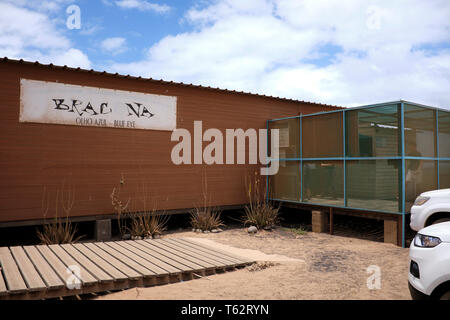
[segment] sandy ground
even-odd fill
[[[260,299],[410,299],[407,283],[408,267],[408,250],[389,244],[365,240],[309,232],[304,235],[299,235],[279,227],[272,231],[261,231],[254,235],[249,235],[244,228],[228,230],[215,234],[199,234],[191,232],[180,232],[166,235],[165,237],[190,237],[235,253],[253,259],[266,268],[257,268],[253,266],[231,272],[209,276],[205,278],[155,287],[130,289],[98,297],[98,299],[239,299],[247,300]],[[381,273],[381,289],[368,290],[367,281],[372,273],[367,273],[367,268],[372,265],[379,266]]]

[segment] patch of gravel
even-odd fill
[[[321,252],[315,252],[311,258],[311,261],[309,269],[310,271],[327,272],[344,272],[348,270],[348,261],[354,254],[350,251],[346,250],[328,251],[325,250]]]
[[[247,267],[247,270],[250,272],[254,272],[263,270],[274,266],[279,265],[279,263],[275,263],[271,261],[264,261],[260,262],[257,262]]]

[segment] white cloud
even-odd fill
[[[357,0],[328,1],[310,0],[303,1],[281,0],[218,0],[201,8],[193,8],[187,12],[184,19],[194,27],[194,31],[168,36],[149,48],[145,59],[131,63],[111,65],[112,69],[119,72],[193,83],[348,106],[358,105],[400,99],[412,100],[421,103],[450,108],[450,31],[450,2],[443,0],[402,0],[389,2],[378,0],[365,1]],[[338,49],[326,60],[327,45]],[[437,46],[447,44],[439,50],[427,50],[427,46]]]
[[[141,11],[153,11],[157,13],[167,13],[171,9],[170,7],[166,5],[162,5],[155,3],[150,2],[143,0],[121,0],[115,2],[118,7],[129,9],[137,9]]]
[[[117,37],[111,37],[113,38],[108,38],[102,41],[101,43],[101,47],[103,50],[113,54],[118,54],[123,52],[126,51],[126,46],[125,48],[126,43],[126,39],[125,38]]]
[[[58,31],[53,21],[43,12],[38,12],[22,7],[15,6],[5,2],[0,4],[0,56],[4,56],[14,59],[20,59],[65,65],[84,68],[90,68],[91,64],[87,56],[80,50],[72,47],[71,43],[62,33]]]

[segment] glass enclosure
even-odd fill
[[[450,112],[404,101],[381,104],[292,117],[268,121],[268,129],[280,129],[280,168],[278,174],[268,177],[268,199],[334,207],[348,208],[404,215],[409,212],[416,197],[423,192],[441,188],[450,188]]]

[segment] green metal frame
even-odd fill
[[[274,161],[299,161],[300,183],[300,201],[282,199],[270,198],[269,189],[269,177],[266,178],[266,199],[274,201],[295,203],[309,205],[317,205],[327,207],[340,208],[390,214],[402,215],[402,246],[405,247],[405,229],[406,203],[406,186],[405,184],[406,160],[412,160],[416,159],[425,160],[433,160],[437,161],[437,187],[440,188],[439,171],[439,160],[450,160],[450,158],[441,158],[439,152],[439,112],[449,112],[449,110],[445,110],[406,101],[405,100],[396,101],[343,109],[289,117],[267,120],[267,130],[269,135],[269,123],[273,122],[297,118],[299,119],[300,133],[299,141],[300,147],[300,158],[283,158]],[[401,211],[397,212],[385,211],[362,208],[349,207],[347,200],[347,160],[401,160],[402,165],[401,198]],[[391,105],[395,104],[400,107],[400,127],[401,155],[389,157],[349,157],[346,153],[346,111],[350,111],[362,109],[366,109]],[[337,113],[342,111],[343,127],[343,157],[309,158],[303,158],[302,133],[302,119],[306,117],[322,115],[323,114]],[[303,201],[303,161],[343,161],[343,180],[344,206],[307,202]],[[405,135],[404,112],[405,104],[435,110],[436,132],[436,139],[437,146],[436,153],[437,157],[413,157],[405,155]],[[269,142],[269,136],[267,136],[267,142]]]

